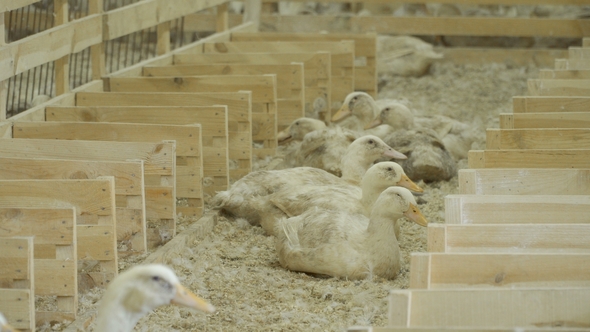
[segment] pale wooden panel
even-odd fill
[[[213,190],[226,190],[229,183],[229,167],[228,142],[237,142],[241,137],[234,131],[228,133],[228,111],[226,106],[196,107],[131,107],[47,107],[46,112],[46,121],[55,121],[102,122],[159,124],[176,125],[186,125],[200,123],[202,132],[203,176],[212,178],[214,180],[202,183],[204,195],[208,195]],[[189,215],[189,211],[185,211],[184,206],[177,206],[177,212]],[[237,121],[232,121],[233,127],[238,127]],[[212,184],[214,188],[210,190]]]
[[[486,134],[486,149],[495,150],[518,149],[586,149],[590,148],[590,128],[570,129],[558,129],[548,128],[546,129],[487,129]]]
[[[145,206],[144,169],[142,160],[117,162],[111,161],[90,161],[49,159],[37,158],[33,159],[0,157],[0,179],[8,180],[13,179],[94,179],[101,176],[115,176],[115,188],[117,212],[117,239],[120,245],[126,247],[128,251],[147,251],[146,240],[146,217]],[[39,239],[34,243],[39,244]]]
[[[573,79],[580,79],[585,80],[590,79],[590,70],[553,70],[543,69],[539,71],[539,79],[566,79],[568,80]]]
[[[151,226],[146,231],[148,247],[156,246],[169,240],[175,234],[171,230],[175,230],[176,204],[175,177],[173,171],[176,159],[175,148],[176,142],[147,143],[90,141],[27,139],[0,139],[0,157],[21,158],[68,159],[79,160],[112,161],[124,161],[132,159],[144,160],[145,197],[146,201],[146,218]]]
[[[440,252],[457,253],[464,252],[499,253],[590,253],[590,244],[587,239],[590,234],[590,224],[572,224],[565,218],[555,220],[552,224],[471,224],[467,225],[451,224],[433,224],[428,226],[428,252]],[[431,238],[442,245],[435,247],[431,245]]]
[[[176,180],[176,197],[182,199],[188,199],[196,217],[200,217],[204,204],[202,187],[203,171],[201,128],[200,124],[186,125],[182,126],[172,125],[109,123],[72,122],[14,122],[13,127],[13,137],[18,138],[105,141],[130,142],[158,142],[166,140],[172,140],[176,141]]]
[[[249,75],[254,75],[275,74],[277,79],[277,131],[285,129],[292,121],[301,117],[305,116],[304,71],[303,63],[293,63],[282,65],[244,65],[222,64],[192,65],[181,65],[157,67],[144,67],[143,75],[150,77],[185,76],[228,75],[234,76]]]
[[[529,79],[527,83],[528,85],[528,94],[531,96],[590,96],[590,80],[580,79]]]
[[[451,327],[447,326],[443,327],[430,327],[432,328],[424,327],[376,327],[355,326],[347,328],[347,332],[434,332],[443,331],[478,332],[515,332],[515,328],[477,328],[455,327]],[[518,332],[531,332],[556,331],[556,328],[518,328]],[[561,332],[587,332],[587,329],[583,328],[566,328],[560,327],[558,331]]]
[[[513,97],[513,113],[534,113],[557,112],[587,112],[590,108],[590,97],[566,97],[543,96],[521,97]]]
[[[468,167],[471,168],[590,168],[590,150],[585,149],[551,150],[529,149],[527,150],[471,150],[468,154]]]
[[[0,238],[0,267],[0,279],[4,287],[9,288],[21,288],[25,289],[30,286],[34,286],[34,258],[33,237],[11,237],[4,236]]]
[[[585,327],[590,325],[590,305],[587,300],[590,295],[590,288],[568,288],[555,289],[539,288],[511,289],[466,289],[444,290],[440,289],[430,290],[393,290],[389,297],[389,326],[460,326],[467,327],[506,328],[517,326],[522,327],[549,327],[562,326]],[[399,312],[408,314],[402,316]]]
[[[457,4],[487,5],[496,5],[500,4],[507,5],[514,5],[518,4],[523,5],[537,5],[541,4],[554,5],[577,5],[590,4],[589,0],[402,0],[395,2],[404,3],[434,3]],[[391,0],[364,0],[363,3],[391,3]],[[262,0],[263,3],[274,3],[280,0]],[[331,0],[330,2],[338,3],[339,2],[349,3],[345,0]],[[294,2],[307,2],[307,0],[290,0]]]
[[[0,12],[4,12],[24,7],[39,1],[40,0],[3,0],[1,1],[0,2]]]
[[[173,93],[210,92],[229,92],[252,91],[252,140],[262,145],[261,151],[256,150],[252,152],[260,156],[275,155],[278,146],[277,137],[277,112],[276,75],[272,75],[246,76],[213,76],[163,77],[115,78],[109,79],[110,91],[117,92],[134,92],[138,93],[147,92]]]
[[[512,169],[463,169],[458,172],[459,194],[491,195],[590,195],[590,169],[537,169],[531,168],[525,169],[516,168]]]
[[[230,167],[230,178],[240,178],[252,170],[252,127],[251,92],[229,93],[117,93],[110,93],[79,93],[77,99],[77,106],[163,106],[168,107],[226,105],[228,109],[229,121],[228,130],[239,133],[239,141],[230,142],[230,148],[229,153],[230,159],[236,161],[237,167]]]
[[[555,62],[555,69],[558,70],[586,70],[590,69],[590,64],[589,64],[587,59],[556,59]]]
[[[588,287],[590,283],[588,278],[590,266],[590,253],[547,253],[539,254],[525,253],[415,253],[411,253],[410,274],[426,274],[427,283],[413,282],[414,278],[410,278],[410,289],[440,289],[484,287],[505,287],[509,288],[532,287]],[[425,260],[428,264],[422,264]]]
[[[300,62],[304,64],[305,106],[306,113],[310,115],[319,114],[324,114],[332,108],[331,103],[332,98],[331,87],[331,56],[329,52],[316,52],[312,53],[214,53],[178,54],[174,55],[174,65],[198,65],[207,66],[217,64],[235,65],[239,64],[250,65],[279,65],[290,64],[294,62]]]
[[[87,289],[94,286],[103,287],[118,274],[117,254],[114,177],[104,177],[97,179],[75,180],[0,180],[0,207],[4,208],[19,207],[42,208],[69,208],[73,206],[76,207],[78,271],[89,278],[79,277],[79,289]],[[97,265],[95,269],[90,269],[93,265]],[[87,268],[88,272],[82,273]]]
[[[41,312],[37,311],[35,316],[37,325],[41,325],[59,317],[74,320],[76,316],[78,301],[77,285],[76,224],[75,209],[40,209],[18,208],[0,208],[0,236],[34,236],[34,272],[35,294],[40,295],[57,296],[60,303],[60,308],[54,311]]]
[[[462,65],[467,63],[472,64],[507,63],[522,66],[526,66],[533,63],[539,67],[549,67],[553,66],[555,58],[566,56],[567,51],[560,49],[547,49],[539,48],[529,49],[507,48],[497,48],[487,47],[483,48],[471,47],[435,47],[435,51],[441,53],[445,56],[437,61],[442,62],[460,64]]]
[[[546,128],[590,128],[590,112],[547,112],[545,113],[526,113],[504,114],[500,114],[500,128],[503,129]]]
[[[10,289],[0,288],[0,298],[3,298],[0,302],[0,311],[2,311],[10,325],[23,331],[35,331],[35,315],[34,308],[35,300],[33,291],[29,289]]]
[[[536,223],[555,223],[559,221],[571,223],[590,223],[590,196],[586,195],[446,195],[445,200],[445,223],[450,224],[486,224],[493,223],[497,224]]]

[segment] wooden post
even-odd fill
[[[260,15],[262,8],[262,0],[245,0],[245,6],[243,19],[243,23],[252,22],[258,31],[260,21]]]
[[[216,32],[220,32],[227,31],[229,28],[228,7],[228,3],[224,3],[218,6],[217,6],[216,27]]]
[[[101,43],[91,46],[92,80],[98,80],[106,75],[105,58],[104,47],[106,40],[104,40]],[[99,14],[103,12],[104,0],[89,0],[89,15],[95,14]]]
[[[69,78],[69,64],[70,56],[69,54],[55,61],[55,75],[56,95],[61,95],[65,93],[70,91]],[[68,0],[55,0],[54,5],[55,22],[55,26],[66,24],[68,21]]]
[[[7,120],[7,100],[8,80],[0,81],[0,121]],[[5,14],[3,11],[0,15],[0,48],[6,44],[5,39],[6,38],[5,33]]]
[[[170,40],[170,36],[171,22],[169,21],[159,24],[157,27],[157,54],[162,55],[170,52],[171,48]]]

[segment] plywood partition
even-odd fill
[[[5,316],[8,321],[13,327],[26,331],[35,331],[35,310],[34,258],[33,237],[0,237],[0,279],[2,286],[0,289],[0,310]]]
[[[567,112],[588,112],[590,104],[590,97],[580,96],[531,96],[527,97],[517,96],[513,98],[513,113],[543,113],[550,112],[548,113]]]
[[[468,164],[469,168],[590,168],[590,150],[586,149],[546,150],[548,149],[529,149],[525,150],[471,150],[468,154]]]
[[[551,128],[590,128],[590,113],[586,112],[548,112],[546,113],[528,113],[500,114],[500,129],[518,129]]]
[[[541,69],[539,72],[539,79],[564,79],[568,80],[575,79],[580,79],[585,80],[590,79],[590,70],[559,70]]]
[[[36,310],[35,315],[36,324],[40,325],[52,321],[75,320],[78,306],[78,298],[76,238],[76,217],[74,208],[58,209],[10,208],[0,208],[0,236],[34,236],[34,274],[35,296],[56,296],[57,304],[56,309],[52,311]]]
[[[590,96],[590,80],[584,79],[528,79],[528,95],[533,96]]]
[[[384,327],[355,326],[347,328],[347,332],[447,332],[445,331],[454,332],[515,332],[515,328],[480,328],[458,327],[447,326],[443,327]],[[555,328],[542,328],[532,327],[530,328],[518,328],[518,332],[532,332],[555,331]],[[584,332],[588,330],[584,328],[566,328],[560,327],[558,332]]]
[[[495,150],[518,149],[586,149],[590,148],[590,128],[545,128],[541,129],[486,129],[486,149]],[[589,115],[590,113],[584,113]]]

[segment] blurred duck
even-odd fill
[[[372,96],[363,92],[353,92],[348,94],[343,103],[339,111],[332,116],[331,121],[336,125],[353,130],[361,133],[367,125],[378,115],[379,109]]]

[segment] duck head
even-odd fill
[[[277,138],[279,143],[285,143],[289,141],[294,140],[301,141],[306,134],[316,130],[320,130],[326,127],[325,123],[323,121],[311,118],[302,117],[294,121],[285,129],[281,131],[277,134]]]
[[[371,216],[378,215],[381,217],[393,217],[394,221],[402,217],[405,217],[417,224],[424,227],[426,227],[429,223],[417,206],[416,200],[412,194],[408,189],[401,187],[389,187],[380,194],[376,202],[372,211]]]
[[[397,130],[400,129],[411,129],[414,125],[414,114],[408,107],[401,103],[397,102],[389,102],[381,107],[379,115],[371,122],[365,126],[365,130],[366,129],[372,128],[382,124],[386,124]]]
[[[411,180],[405,173],[402,167],[397,163],[388,161],[386,162],[380,162],[375,164],[368,169],[362,180],[363,184],[367,183],[369,185],[376,187],[380,187],[384,189],[391,186],[398,186],[406,188],[414,192],[422,193],[423,189]]]
[[[373,97],[366,93],[362,92],[354,92],[347,95],[339,111],[332,116],[331,120],[336,123],[348,117],[353,117],[361,124],[361,128],[366,125],[377,116],[378,111],[378,107]]]

